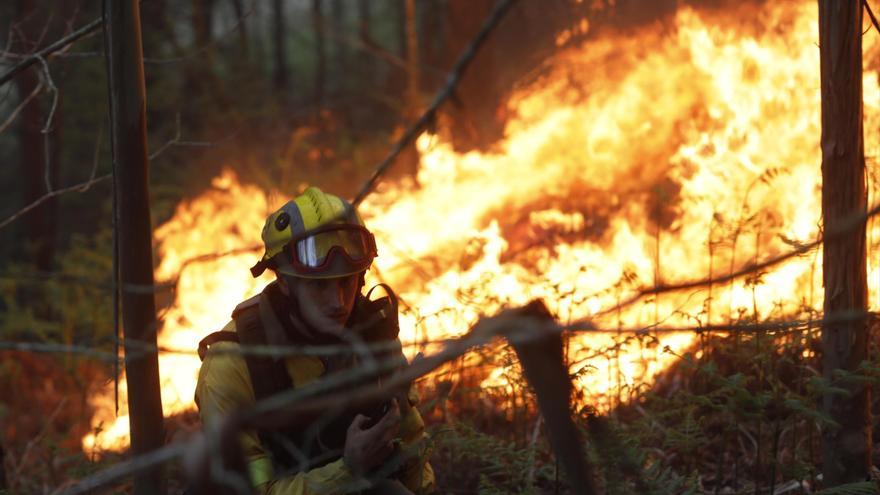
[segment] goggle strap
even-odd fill
[[[255,265],[250,268],[251,273],[253,278],[258,278],[268,267],[266,262],[260,259]]]

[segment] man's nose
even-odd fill
[[[334,280],[329,285],[327,292],[327,300],[329,308],[335,311],[340,310],[344,308],[344,289],[338,281]]]

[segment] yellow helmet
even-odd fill
[[[348,202],[336,195],[325,193],[316,187],[309,187],[303,194],[294,198],[268,217],[262,231],[265,253],[261,259],[251,270],[253,276],[258,277],[268,267],[280,273],[303,278],[327,278],[340,277],[362,272],[368,269],[377,253],[374,236],[367,230],[361,218]]]

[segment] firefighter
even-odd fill
[[[357,213],[343,199],[312,187],[267,217],[262,233],[266,253],[251,270],[255,278],[268,268],[277,276],[261,293],[237,305],[227,326],[199,342],[199,355],[203,359],[194,396],[203,424],[264,398],[286,390],[314,385],[327,375],[361,369],[367,360],[405,363],[398,338],[397,300],[390,288],[383,286],[385,297],[371,299],[373,289],[364,294],[364,275],[377,254],[375,240]],[[308,423],[294,424],[281,431],[245,431],[241,439],[251,481],[260,493],[291,495],[356,491],[371,483],[373,492],[426,493],[433,489],[434,475],[428,460],[428,440],[422,419],[415,405],[417,397],[408,385],[392,397],[356,410],[329,411],[325,417],[310,419]],[[239,345],[324,348],[334,352],[309,355],[282,353],[270,356],[236,352]],[[388,374],[366,380],[371,383],[388,378]]]

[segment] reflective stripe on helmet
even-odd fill
[[[265,251],[263,258],[250,270],[256,278],[268,267],[289,275],[317,278],[340,276],[365,270],[375,255],[375,242],[371,234],[366,230],[360,217],[347,201],[335,195],[325,193],[315,187],[309,187],[303,193],[287,203],[267,218],[262,235]],[[299,247],[291,246],[294,238],[330,224],[342,226],[356,226],[364,229],[367,238],[349,237],[343,233],[337,233],[335,238],[331,235],[320,236],[311,241],[303,237],[304,243]],[[345,254],[337,260],[327,260],[337,245]],[[326,269],[327,273],[319,273],[318,268]],[[296,257],[296,262],[291,265],[292,257]],[[292,248],[284,256],[285,248]]]

